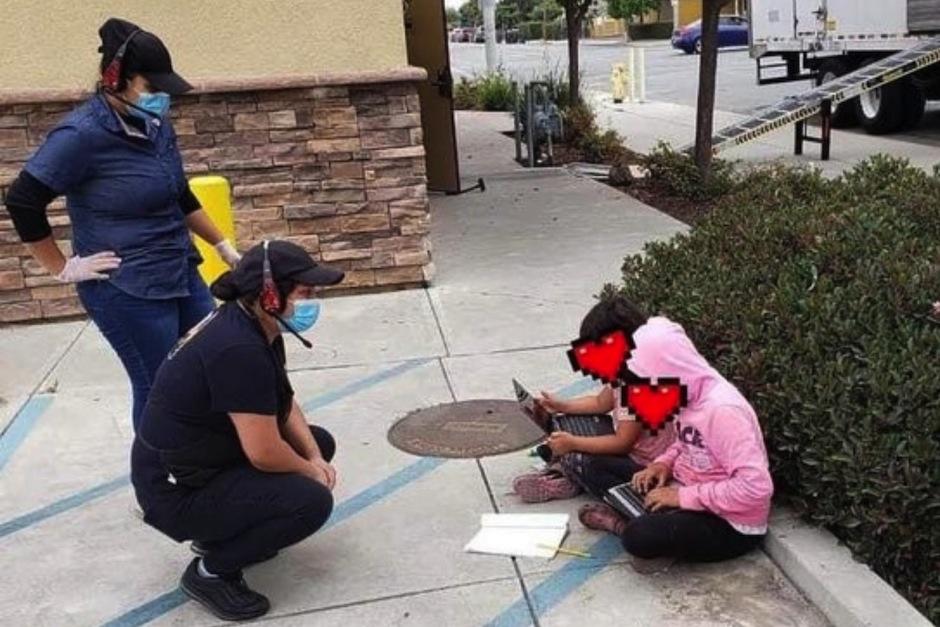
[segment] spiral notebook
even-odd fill
[[[569,514],[482,514],[481,519],[481,529],[465,547],[466,552],[525,557],[553,558],[567,535],[569,518]]]

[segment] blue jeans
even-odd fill
[[[79,299],[93,321],[119,357],[131,381],[133,396],[132,421],[136,431],[158,368],[179,338],[215,308],[215,302],[204,281],[192,265],[189,278],[189,297],[151,300],[132,296],[115,287],[109,281],[88,281],[77,284]]]

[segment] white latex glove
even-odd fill
[[[107,272],[115,269],[121,264],[121,259],[116,256],[114,252],[108,251],[94,254],[86,257],[74,256],[68,259],[62,270],[56,277],[60,281],[68,283],[76,283],[91,280],[101,280],[109,278]]]
[[[224,239],[214,246],[220,257],[232,268],[234,268],[240,260],[241,256],[228,239]]]

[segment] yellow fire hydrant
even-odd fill
[[[190,179],[189,184],[191,189],[205,211],[222,233],[224,237],[235,245],[235,230],[229,182],[222,176],[201,176]],[[194,242],[203,260],[198,269],[203,279],[209,284],[230,268],[220,257],[214,247],[194,235]]]
[[[627,64],[623,63],[615,63],[612,67],[611,85],[612,85],[613,102],[618,104],[623,102],[627,95],[627,87],[629,83],[629,70]]]

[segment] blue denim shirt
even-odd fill
[[[120,267],[111,274],[110,281],[116,287],[133,296],[148,299],[188,297],[188,274],[191,265],[200,261],[185,222],[180,200],[187,186],[175,134],[168,120],[147,123],[147,138],[134,136],[101,95],[96,95],[72,112],[49,133],[44,143],[26,164],[25,170],[56,192],[65,196],[73,233],[72,240],[74,253],[82,256],[113,250],[122,260]]]

